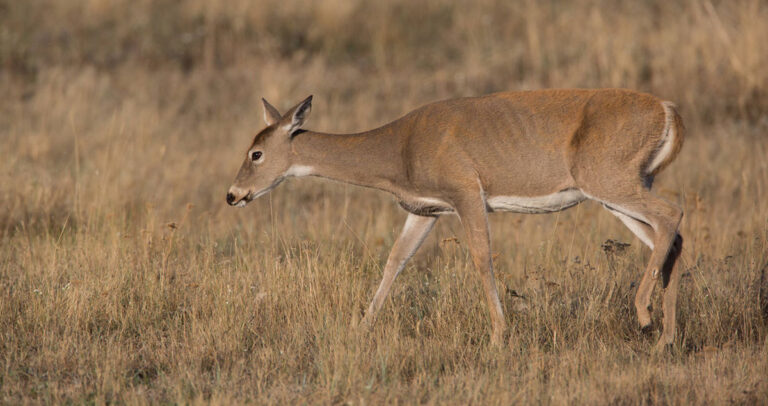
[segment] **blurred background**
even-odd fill
[[[561,87],[621,87],[650,92],[679,105],[691,140],[712,137],[718,129],[736,126],[734,137],[763,134],[768,124],[768,7],[764,1],[501,1],[382,1],[331,0],[316,2],[294,0],[226,1],[182,0],[0,1],[0,125],[5,150],[14,152],[1,164],[6,178],[17,180],[0,185],[5,210],[0,219],[1,229],[11,229],[30,200],[44,199],[61,213],[71,213],[77,205],[130,204],[149,200],[161,205],[201,201],[212,209],[236,169],[249,137],[262,127],[259,98],[264,97],[283,110],[310,94],[317,95],[310,128],[332,132],[363,130],[386,123],[422,104],[444,98],[501,91]],[[88,193],[88,202],[74,200]],[[76,182],[79,194],[71,193]]]
[[[762,375],[768,366],[765,344],[768,292],[768,3],[764,0],[535,1],[363,0],[0,0],[0,371],[0,402],[192,402],[196,399],[229,403],[252,399],[282,403],[318,400],[330,403],[442,401],[515,403],[682,403],[761,402],[768,390]],[[354,132],[382,125],[429,101],[501,91],[569,87],[622,87],[648,92],[676,103],[687,128],[685,146],[676,161],[656,178],[655,192],[684,207],[684,275],[679,302],[679,351],[672,366],[644,356],[653,341],[636,331],[632,297],[649,252],[619,221],[591,202],[551,216],[491,215],[496,274],[513,331],[508,354],[486,351],[487,317],[456,218],[443,219],[406,272],[398,280],[372,340],[359,338],[348,327],[372,298],[384,261],[406,215],[389,195],[319,179],[292,180],[240,211],[226,206],[224,196],[254,135],[263,127],[261,97],[284,111],[312,93],[315,97],[307,128],[325,132]]]

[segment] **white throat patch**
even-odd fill
[[[288,177],[297,177],[308,176],[314,174],[314,169],[312,166],[300,165],[293,165],[286,171],[285,176]]]

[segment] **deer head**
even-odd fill
[[[247,151],[245,158],[234,181],[227,194],[226,200],[229,205],[243,207],[252,200],[269,192],[282,182],[287,176],[292,165],[291,142],[293,136],[302,128],[311,110],[312,95],[290,109],[284,116],[280,114],[277,109],[263,99],[264,117],[267,127],[260,131],[255,137]]]

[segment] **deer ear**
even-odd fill
[[[308,97],[293,108],[282,118],[289,130],[289,134],[291,134],[295,131],[302,128],[311,111],[311,104],[313,96],[311,95]]]
[[[265,123],[270,126],[279,122],[281,118],[281,116],[278,110],[263,98],[262,97],[262,101],[264,110],[264,113],[263,111]]]

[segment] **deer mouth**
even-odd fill
[[[257,192],[253,192],[249,194],[244,198],[240,201],[246,200],[249,202],[266,194],[271,191],[281,183],[282,183],[285,178],[281,177],[274,181],[271,185]]]
[[[249,198],[250,195],[245,196],[239,200],[235,201],[229,201],[227,202],[230,206],[235,207],[245,207],[252,199]]]
[[[242,208],[255,199],[264,195],[268,193],[282,182],[285,178],[278,178],[269,186],[257,192],[250,191],[238,200],[234,200],[235,196],[230,192],[227,202],[230,206]],[[230,201],[230,194],[232,199]]]

